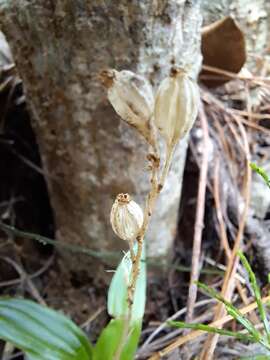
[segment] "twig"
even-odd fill
[[[221,244],[225,252],[227,259],[229,259],[231,255],[231,251],[228,240],[224,221],[223,220],[223,216],[221,208],[221,204],[219,192],[219,178],[220,160],[221,159],[217,158],[214,169],[214,179],[213,183],[214,193],[214,198],[216,210],[217,220],[218,220],[220,233]]]
[[[79,326],[82,328],[87,328],[91,323],[92,322],[104,311],[106,310],[106,307],[104,306],[102,306],[98,308],[84,323]]]
[[[199,178],[199,183],[197,200],[197,204],[195,224],[193,245],[192,260],[192,266],[190,278],[189,290],[187,304],[187,312],[186,321],[188,322],[192,321],[194,309],[195,304],[197,295],[197,287],[196,282],[199,278],[199,265],[201,249],[201,244],[203,227],[204,219],[205,203],[205,199],[207,183],[208,162],[209,142],[209,136],[207,120],[202,104],[201,103],[200,110],[200,116],[201,124],[203,131],[203,152]]]
[[[270,130],[263,127],[253,122],[249,119],[249,120],[244,119],[238,112],[237,109],[235,109],[227,107],[219,100],[212,94],[208,91],[204,90],[202,92],[201,90],[202,98],[208,103],[210,103],[215,105],[229,115],[231,115],[233,120],[237,122],[237,121],[246,124],[247,126],[263,132],[269,135],[270,134]],[[230,127],[230,121],[227,121],[225,116],[225,120],[226,120],[229,127]],[[238,143],[239,145],[239,141],[236,139]],[[240,144],[240,145],[242,149],[242,144]],[[245,113],[248,114],[248,112]]]
[[[219,176],[220,161],[218,157],[214,169],[214,198],[217,216],[217,217],[219,224],[219,230],[221,241],[221,243],[226,255],[227,261],[228,262],[231,256],[231,252],[226,231],[226,228],[221,209],[221,204],[219,192],[219,183],[220,185]],[[239,294],[243,301],[244,305],[248,305],[249,301],[241,285],[241,282],[236,278],[236,274],[235,273],[236,287],[237,289]],[[255,313],[252,313],[251,316],[253,320],[254,324],[259,322],[258,318]]]
[[[270,114],[263,114],[255,113],[251,111],[246,111],[235,109],[230,109],[233,111],[237,114],[242,116],[249,117],[250,120],[255,119],[259,120],[268,119],[269,121],[270,117]]]
[[[54,259],[54,258],[53,254],[45,263],[41,268],[32,274],[28,274],[29,279],[33,279],[40,276],[41,275],[46,271],[48,270],[48,269],[51,265]],[[0,288],[3,287],[16,285],[21,283],[21,278],[17,279],[0,282]]]
[[[255,84],[259,85],[263,85],[267,87],[270,85],[269,81],[269,77],[257,77],[253,76],[249,77],[238,74],[220,69],[219,68],[206,65],[204,65],[202,66],[203,70],[214,72],[218,74],[225,75],[233,79],[237,79],[245,81],[252,82]]]
[[[250,121],[242,118],[240,116],[239,119],[241,122],[249,127],[261,132],[264,133],[269,136],[270,134],[270,130],[264,127]]]
[[[41,304],[45,306],[46,306],[46,303],[40,294],[38,290],[26,272],[23,268],[23,267],[13,260],[7,257],[1,257],[1,259],[2,259],[14,267],[14,268],[18,273],[20,276],[22,281],[25,281],[30,292],[35,299]]]

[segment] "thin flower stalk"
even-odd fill
[[[142,255],[144,238],[153,212],[156,201],[163,187],[169,171],[176,145],[190,130],[193,125],[198,113],[199,93],[198,86],[194,80],[190,78],[187,72],[182,69],[172,69],[170,76],[163,80],[159,87],[154,102],[154,96],[151,86],[146,79],[129,71],[106,70],[100,75],[108,91],[108,98],[117,113],[131,126],[135,128],[144,138],[151,148],[147,157],[150,164],[151,175],[150,180],[151,186],[145,202],[143,220],[140,214],[139,205],[130,202],[126,197],[122,208],[118,208],[119,203],[115,203],[112,209],[111,220],[113,229],[120,238],[128,241],[130,250],[131,268],[131,277],[128,284],[127,297],[128,310],[125,324],[118,348],[113,360],[119,360],[123,349],[128,338],[132,317],[132,309],[137,282],[140,271],[140,263]],[[166,142],[166,153],[163,168],[160,170],[160,159],[157,138],[157,131]],[[134,252],[134,244],[138,245]],[[123,194],[120,194],[120,201]]]

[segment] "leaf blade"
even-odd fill
[[[117,319],[126,317],[128,314],[128,307],[127,296],[128,282],[130,281],[132,264],[130,257],[130,252],[128,252],[123,258],[118,266],[116,271],[113,277],[109,288],[108,295],[108,303],[107,301],[108,312],[112,317]],[[146,271],[145,252],[145,248],[143,248],[142,257],[140,261],[140,272],[138,277],[134,294],[134,300],[132,310],[131,322],[138,322],[143,318],[145,306],[146,298]],[[135,245],[134,250],[136,254],[137,248]]]
[[[100,336],[94,349],[93,360],[113,360],[122,339],[122,335],[125,327],[125,319],[112,319],[110,322],[102,332]],[[127,339],[120,356],[120,360],[133,360],[135,355],[141,331],[141,322],[133,322],[130,328],[130,332]]]
[[[259,332],[250,321],[241,314],[240,311],[213,289],[202,283],[198,282],[198,287],[202,289],[210,296],[216,299],[224,304],[227,312],[230,315],[241,324],[245,327],[245,328],[250,334],[252,336],[257,340],[255,341],[261,342],[262,338],[261,334]]]
[[[255,299],[258,307],[259,313],[263,323],[265,331],[266,332],[269,344],[270,344],[270,328],[266,313],[265,308],[262,302],[261,293],[259,287],[257,283],[256,277],[253,271],[252,270],[250,265],[247,259],[241,251],[238,251],[238,256],[240,257],[241,261],[247,272],[249,277],[252,289],[253,290]]]
[[[257,164],[253,163],[250,163],[250,166],[253,171],[254,171],[259,175],[260,175],[268,187],[270,188],[270,179],[268,175],[265,170],[261,167],[260,168]]]
[[[169,321],[168,324],[174,327],[186,329],[190,329],[199,330],[211,333],[215,333],[220,335],[233,337],[244,341],[249,341],[253,342],[256,341],[252,336],[248,335],[238,332],[234,332],[229,330],[221,329],[204,324],[200,323],[187,323],[179,321]]]
[[[0,298],[0,338],[13,344],[19,348],[34,359],[55,360],[56,358],[60,360],[69,360],[74,359],[83,360],[87,360],[91,359],[93,350],[92,346],[82,331],[70,320],[63,315],[53,310],[37,304],[29,300],[22,299]]]

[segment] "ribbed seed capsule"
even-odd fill
[[[143,213],[141,208],[135,201],[131,200],[129,194],[118,194],[111,210],[110,219],[113,230],[120,238],[127,241],[134,241],[139,232],[142,226],[143,222]]]
[[[154,115],[154,121],[160,133],[166,141],[168,146],[174,145],[189,132],[193,125],[198,113],[199,97],[199,90],[198,86],[188,75],[184,70],[176,70],[171,73],[170,77],[164,79],[160,85],[156,97]]]
[[[154,99],[152,87],[146,79],[130,71],[124,70],[119,72],[115,70],[105,70],[100,75],[103,82],[108,90],[108,98],[118,115],[131,126],[137,129],[151,145],[155,145],[155,139],[153,126],[151,122],[154,108]]]

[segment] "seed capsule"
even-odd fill
[[[160,85],[157,93],[155,102],[154,119],[155,124],[166,142],[168,146],[173,146],[190,131],[198,114],[199,96],[199,90],[198,86],[188,75],[184,70],[173,70],[171,75],[163,80]]]
[[[134,241],[139,232],[142,226],[143,222],[143,213],[141,207],[134,201],[130,198],[129,194],[118,194],[111,210],[110,219],[113,230],[120,238],[124,240],[130,241]]]
[[[153,129],[152,118],[154,106],[154,97],[152,88],[150,84],[145,78],[130,71],[124,70],[119,72],[115,70],[105,70],[100,75],[103,82],[108,89],[108,98],[118,115],[131,126],[136,128],[139,132],[151,145],[155,145],[154,127]]]

